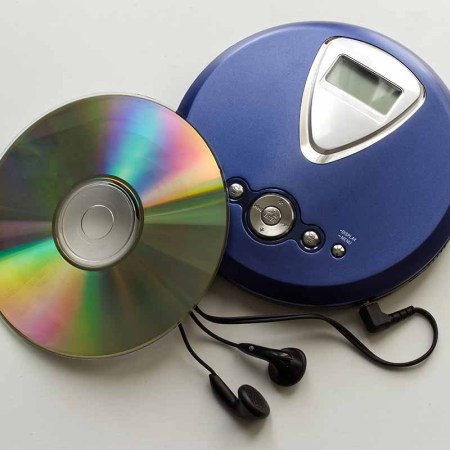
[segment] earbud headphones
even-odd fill
[[[236,348],[243,353],[256,358],[269,362],[268,369],[269,375],[273,382],[281,386],[292,386],[301,380],[306,370],[307,361],[304,352],[297,348],[284,348],[279,350],[248,343],[236,343],[219,336],[210,330],[192,313],[191,318],[204,332],[213,338],[226,345]]]
[[[304,352],[296,348],[285,348],[278,350],[246,343],[242,343],[237,347],[240,351],[249,355],[269,362],[268,369],[269,375],[273,382],[281,386],[292,386],[301,380],[306,370],[307,361]]]
[[[306,356],[302,351],[296,348],[286,348],[278,350],[247,343],[236,344],[217,335],[203,325],[195,315],[191,314],[192,318],[197,325],[210,336],[225,344],[236,348],[246,354],[267,361],[269,375],[273,382],[281,386],[290,386],[296,384],[303,376],[306,370]],[[210,372],[209,378],[212,389],[219,401],[234,414],[239,417],[247,419],[264,419],[270,414],[270,407],[261,393],[251,385],[243,385],[239,388],[237,397],[213,369],[200,358],[193,350],[188,340],[183,326],[179,325],[180,333],[187,348],[194,358]]]
[[[208,314],[197,307],[189,316],[199,328],[211,337],[225,345],[233,347],[245,354],[269,362],[268,369],[269,375],[273,382],[281,386],[292,386],[301,380],[306,371],[307,361],[305,353],[301,349],[289,347],[279,350],[248,343],[236,343],[218,335],[205,326],[194,313],[197,313],[204,319],[214,323],[223,324],[237,324],[264,323],[295,320],[317,320],[325,322],[332,326],[366,357],[373,362],[386,367],[402,368],[414,366],[422,362],[429,357],[434,350],[438,340],[438,326],[433,316],[426,310],[411,306],[391,314],[387,314],[381,311],[378,303],[367,303],[360,308],[360,315],[366,327],[369,332],[377,332],[385,329],[415,314],[423,316],[429,323],[433,331],[433,337],[431,345],[425,353],[416,359],[404,362],[395,362],[387,361],[377,356],[362,343],[353,333],[340,323],[330,317],[314,313],[308,313],[273,315],[228,317],[219,317]],[[179,328],[183,341],[191,355],[205,368],[210,372],[209,378],[212,389],[218,399],[232,414],[245,419],[265,419],[270,413],[270,407],[261,393],[251,385],[242,385],[238,390],[237,397],[211,367],[195,352],[190,344],[183,326],[179,323]]]
[[[239,417],[247,419],[265,419],[270,413],[270,408],[267,402],[260,392],[250,385],[242,385],[238,390],[238,398],[217,374],[213,373],[209,375],[209,377],[211,386],[218,399],[236,415]]]

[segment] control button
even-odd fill
[[[238,183],[234,183],[229,186],[228,191],[229,196],[233,199],[237,199],[241,197],[243,195],[244,191],[244,189],[242,185]]]
[[[346,248],[341,244],[334,244],[332,247],[332,255],[337,258],[340,258],[344,256],[346,252]]]
[[[314,248],[320,245],[321,241],[321,239],[317,232],[313,230],[308,230],[303,234],[302,238],[302,242],[304,246],[310,249]]]
[[[262,212],[262,218],[263,222],[267,225],[275,225],[279,223],[281,219],[281,213],[279,209],[275,207],[271,206],[265,208]]]
[[[265,194],[257,199],[251,206],[249,214],[250,228],[259,236],[266,238],[278,238],[288,233],[293,225],[295,217],[293,206],[289,200],[282,196],[277,194]]]

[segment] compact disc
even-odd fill
[[[66,356],[88,358],[122,354],[150,343],[176,326],[199,301],[214,278],[223,253],[227,231],[227,210],[226,195],[219,167],[208,146],[192,126],[171,110],[146,98],[124,95],[105,95],[78,100],[47,114],[22,133],[4,154],[0,162],[0,313],[21,336],[42,348]]]

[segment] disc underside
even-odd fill
[[[15,330],[33,343],[52,352],[73,357],[96,357],[120,354],[136,349],[153,341],[177,325],[199,301],[215,275],[222,256],[227,230],[227,203],[220,170],[209,148],[195,130],[174,112],[148,99],[123,95],[108,95],[88,98],[71,103],[43,117],[22,134],[7,151],[0,162],[0,313]],[[83,270],[68,262],[58,250],[54,238],[53,221],[58,205],[78,183],[100,176],[114,177],[127,183],[139,197],[143,208],[142,231],[134,248],[118,263],[100,270]]]

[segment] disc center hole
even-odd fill
[[[82,218],[81,222],[81,226],[84,233],[88,238],[96,240],[101,239],[108,235],[112,230],[114,223],[114,217],[112,211],[107,207],[103,205],[95,205],[87,209]]]

